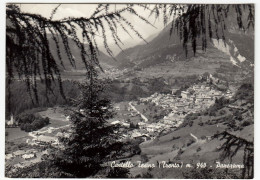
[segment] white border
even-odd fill
[[[255,132],[255,166],[254,171],[255,169],[255,175],[254,179],[260,179],[260,172],[257,167],[260,165],[259,151],[260,149],[260,143],[259,138],[260,130],[257,129],[260,128],[260,107],[260,97],[259,93],[260,89],[260,81],[257,79],[260,78],[260,51],[256,49],[258,49],[260,45],[260,36],[256,32],[260,32],[259,15],[259,4],[257,0],[252,0],[248,1],[244,0],[173,0],[162,0],[158,1],[152,0],[124,0],[118,1],[120,0],[115,1],[107,0],[79,0],[75,1],[69,0],[55,0],[57,1],[51,0],[1,0],[0,5],[0,35],[1,39],[0,46],[0,80],[1,84],[0,91],[0,100],[1,98],[0,105],[0,135],[1,139],[0,150],[0,179],[8,179],[4,177],[4,166],[5,160],[4,156],[5,152],[4,146],[5,148],[5,4],[8,3],[181,3],[186,4],[197,3],[220,4],[232,4],[255,3],[255,91],[255,114],[254,118],[255,122],[255,128],[254,126]]]

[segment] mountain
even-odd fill
[[[157,63],[168,55],[173,55],[173,46],[175,50],[180,49],[182,50],[182,46],[179,40],[179,37],[177,40],[177,36],[172,36],[170,39],[169,32],[170,26],[168,26],[162,30],[155,38],[147,44],[142,44],[125,50],[120,53],[116,56],[116,58],[120,63],[119,62],[119,67],[132,67],[136,65],[139,65],[143,63],[147,63],[152,65],[154,61],[157,61]]]
[[[109,46],[114,55],[116,56],[121,52],[125,50],[136,46],[137,45],[141,45],[146,44],[146,42],[152,42],[151,41],[159,34],[157,33],[155,33],[151,35],[144,39],[147,41],[145,42],[141,39],[135,39],[130,37],[125,40],[122,40],[123,44],[124,45],[120,44],[122,49],[122,51],[119,47],[118,49],[118,46],[114,44],[113,43],[109,44]],[[106,50],[104,46],[102,46],[101,45],[100,50],[106,54]]]
[[[209,60],[212,60],[212,56],[209,52],[214,52],[219,55],[224,53],[226,55],[223,60],[227,62],[231,62],[231,64],[240,68],[251,69],[254,65],[254,31],[251,29],[246,32],[240,31],[237,27],[236,20],[235,16],[230,16],[226,22],[227,26],[227,30],[225,33],[225,42],[221,39],[217,40],[216,36],[210,41],[208,37],[206,53],[201,50],[200,39],[197,40],[197,53],[194,55],[192,51],[191,44],[188,44],[188,54],[186,58],[185,53],[182,44],[179,37],[174,31],[170,37],[170,31],[171,23],[167,26],[155,37],[147,44],[143,44],[124,50],[115,57],[118,61],[119,68],[127,68],[134,67],[147,68],[157,64],[165,63],[167,62],[182,61],[183,63],[195,58],[203,57]],[[219,62],[216,60],[215,64]]]
[[[71,51],[71,53],[73,56],[75,60],[75,67],[72,66],[67,56],[63,43],[60,40],[59,44],[61,57],[63,65],[63,67],[61,63],[58,59],[59,59],[58,56],[56,49],[56,45],[52,38],[51,39],[51,35],[48,36],[51,51],[54,57],[54,58],[58,60],[57,63],[61,71],[81,70],[83,70],[85,69],[85,65],[81,58],[81,54],[80,50],[77,46],[72,39],[69,38],[68,41]],[[103,69],[106,69],[112,67],[117,66],[117,61],[111,57],[107,55],[101,51],[99,51],[98,55],[98,59],[100,64]]]

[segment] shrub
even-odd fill
[[[153,175],[149,172],[145,173],[143,173],[142,178],[149,178],[149,179],[153,178]]]
[[[201,120],[198,124],[198,125],[203,126],[204,124]]]
[[[245,120],[241,125],[243,127],[248,126],[252,123],[247,120]]]
[[[206,138],[205,134],[204,136],[203,134],[201,137],[202,140],[205,140]]]
[[[187,146],[189,146],[195,142],[195,140],[193,139],[189,139],[188,143],[187,141]]]
[[[196,151],[198,152],[201,151],[201,147],[198,147]]]
[[[178,152],[177,156],[181,155],[184,151],[180,148]]]
[[[222,115],[226,114],[226,111],[224,110],[220,110],[219,114],[220,112],[220,115]]]
[[[175,140],[180,138],[180,136],[176,136],[178,137],[173,136],[172,139],[173,140]]]
[[[148,156],[146,154],[142,154],[141,157],[141,161],[144,163],[148,162],[149,160]]]
[[[21,113],[23,114],[18,115],[16,119],[20,127],[20,129],[25,131],[28,132],[34,131],[39,129],[49,124],[49,119],[48,117],[44,118],[37,116],[33,114]]]

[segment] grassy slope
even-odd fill
[[[188,163],[193,163],[194,165],[199,162],[205,162],[210,166],[215,167],[215,161],[219,161],[221,152],[217,151],[217,149],[224,141],[217,139],[209,140],[209,141],[200,139],[203,136],[210,136],[214,135],[217,131],[221,132],[221,131],[225,130],[226,126],[222,124],[214,125],[209,125],[205,124],[202,126],[198,125],[199,120],[195,120],[192,126],[187,126],[179,129],[166,135],[162,136],[157,139],[153,141],[142,143],[140,146],[142,150],[142,154],[148,155],[149,159],[149,163],[155,163],[155,165],[157,161],[167,161],[169,160],[173,163],[178,161],[178,159],[174,158],[177,154],[180,148],[185,151],[179,156],[179,160],[185,164]],[[155,178],[183,178],[182,172],[188,169],[183,168],[181,169],[170,169],[154,168],[151,172]],[[243,152],[240,150],[237,154],[233,159],[233,163],[242,163]],[[245,127],[242,131],[238,132],[240,136],[245,136],[249,134],[253,135],[252,130],[250,134],[248,130],[253,127],[253,125]],[[135,169],[131,169],[131,173],[135,176],[135,175],[144,173],[148,169],[133,168]],[[196,136],[199,140],[188,146],[187,147],[187,142],[193,139],[190,133]],[[173,137],[181,137],[178,139],[173,140]],[[207,120],[207,115],[201,119]],[[202,150],[197,151],[198,147]],[[230,161],[225,160],[226,164]]]

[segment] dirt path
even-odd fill
[[[198,139],[194,134],[190,133],[190,136],[194,138],[196,142],[197,144],[199,140]]]
[[[138,113],[136,114],[139,114],[144,121],[147,122],[148,122],[148,118],[147,118],[135,108],[136,107],[132,105],[132,102],[129,102],[129,106],[136,112]]]

